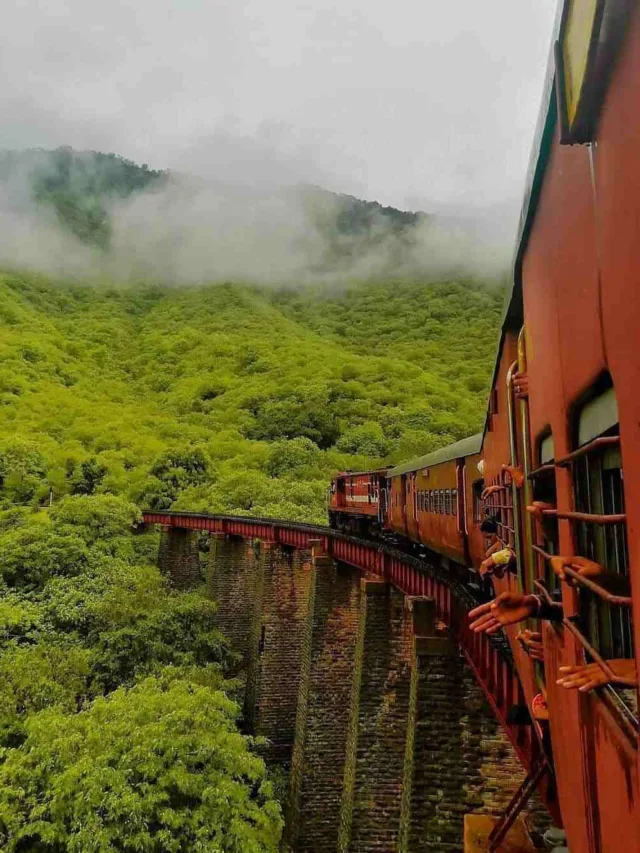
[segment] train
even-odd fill
[[[533,619],[504,628],[533,724],[550,757],[562,823],[571,853],[611,853],[640,851],[640,774],[637,672],[639,663],[640,621],[633,617],[640,603],[640,5],[629,0],[566,0],[560,3],[523,202],[513,264],[482,432],[405,464],[366,472],[339,474],[330,486],[329,517],[332,527],[356,535],[388,537],[411,548],[422,549],[473,584],[490,545],[480,526],[488,519],[495,525],[499,542],[515,556],[508,570],[491,574],[492,597],[507,592],[561,605],[561,620]],[[584,667],[591,664],[603,675],[597,688],[584,693],[557,683],[560,667]],[[586,578],[579,570],[585,559],[601,567],[626,593],[614,595],[596,578]],[[519,639],[519,631],[528,626],[541,634],[543,663],[535,660]],[[562,557],[567,569],[563,577],[553,570],[552,558]]]
[[[328,509],[330,527],[342,532],[386,541],[422,555],[429,553],[473,584],[473,575],[478,572],[486,550],[485,537],[479,527],[485,518],[482,512],[481,499],[484,481],[479,469],[482,434],[477,434],[402,465],[365,472],[344,472],[336,476],[331,484]]]

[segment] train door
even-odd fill
[[[388,514],[388,497],[389,499],[387,482],[382,476],[378,480],[378,485],[377,489],[379,498],[378,511],[378,519],[382,529]]]

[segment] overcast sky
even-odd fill
[[[156,167],[188,168],[233,180],[315,183],[400,207],[429,210],[482,208],[509,204],[521,194],[545,70],[556,0],[254,0],[2,0],[0,39],[0,148],[69,146],[113,151]]]

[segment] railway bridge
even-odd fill
[[[506,642],[469,631],[467,613],[476,603],[469,590],[441,565],[416,558],[386,545],[341,534],[327,527],[272,519],[164,511],[145,511],[144,524],[160,526],[159,566],[180,589],[203,581],[199,546],[203,533],[211,538],[206,582],[218,604],[218,624],[242,657],[245,672],[244,719],[250,732],[266,738],[265,757],[281,764],[288,771],[289,793],[286,835],[291,850],[302,853],[365,851],[460,851],[465,833],[465,850],[487,850],[486,837],[525,777],[540,762],[540,745],[529,721],[521,717],[525,702]]]

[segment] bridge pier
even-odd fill
[[[161,530],[158,558],[158,567],[163,574],[167,575],[172,586],[179,589],[186,589],[201,582],[200,564],[197,534],[194,530],[176,527],[163,526]]]
[[[261,566],[256,557],[256,551],[253,541],[249,542],[236,537],[229,537],[224,534],[212,533],[211,540],[207,586],[210,594],[217,604],[216,625],[230,641],[234,650],[240,654],[245,668],[248,662],[251,638],[254,625],[257,602],[261,592],[262,578]]]
[[[349,739],[343,791],[338,853],[390,853],[397,850],[400,837],[407,736],[410,718],[411,683],[413,640],[410,600],[380,578],[365,578],[361,582],[360,621],[350,714]]]
[[[499,815],[507,805],[524,774],[509,740],[487,707],[486,699],[456,647],[451,643],[446,627],[441,629],[424,615],[418,615],[412,686],[412,729],[408,743],[400,853],[458,853],[462,849],[465,814]]]
[[[287,831],[290,846],[301,853],[335,853],[339,834],[343,784],[347,753],[351,699],[359,631],[361,589],[359,572],[340,564],[335,564],[323,554],[316,554],[313,560],[313,573],[308,620],[301,658],[302,664],[290,785]]]

